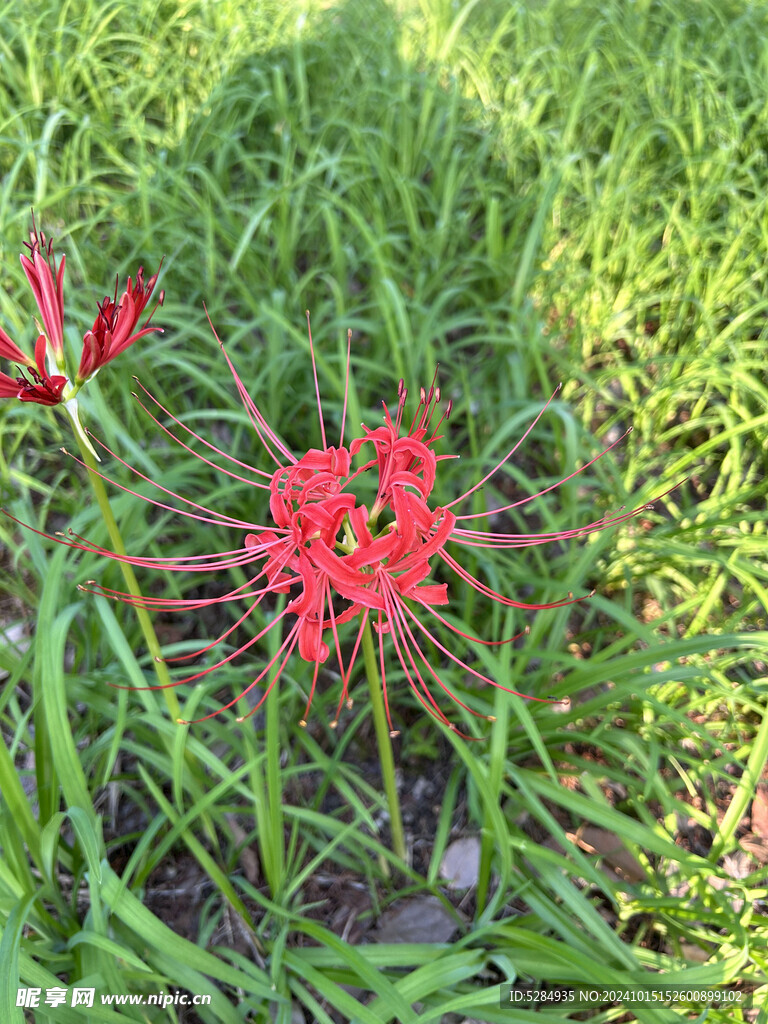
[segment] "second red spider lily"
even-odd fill
[[[141,266],[136,275],[135,284],[129,276],[125,292],[118,300],[117,279],[113,298],[106,296],[98,308],[98,313],[93,326],[84,336],[81,360],[75,379],[76,387],[90,380],[101,368],[119,355],[142,336],[163,329],[149,324],[156,307],[150,312],[143,327],[138,327],[140,318],[154,291],[158,274],[152,275],[146,283]],[[164,294],[161,290],[157,304],[162,305]]]
[[[463,502],[485,485],[508,459],[512,458],[558,393],[558,388],[517,443],[475,485],[443,506],[433,505],[432,494],[439,463],[453,456],[434,452],[452,403],[440,413],[441,393],[434,380],[428,391],[422,388],[411,424],[404,429],[408,391],[400,382],[394,419],[384,404],[384,423],[345,444],[345,427],[349,381],[349,347],[347,355],[346,387],[338,447],[328,444],[310,332],[310,348],[323,447],[295,455],[269,425],[220,344],[249,420],[273,467],[269,471],[249,465],[212,444],[174,416],[140,385],[143,395],[178,428],[176,432],[160,420],[142,395],[136,398],[158,427],[188,452],[233,479],[262,491],[271,521],[253,523],[204,506],[178,494],[129,466],[136,475],[154,486],[163,497],[150,499],[121,484],[114,485],[163,509],[232,530],[242,538],[227,551],[163,557],[119,555],[70,532],[60,542],[143,568],[189,573],[222,573],[234,567],[251,566],[246,583],[216,597],[193,598],[137,597],[90,582],[80,588],[156,611],[194,611],[217,603],[236,602],[245,608],[229,628],[197,651],[166,660],[170,663],[200,658],[221,644],[229,649],[218,660],[173,682],[174,687],[199,680],[251,649],[273,629],[283,631],[277,651],[236,698],[195,722],[220,714],[263,683],[263,693],[245,717],[250,717],[268,696],[294,652],[314,667],[301,725],[306,719],[324,665],[333,647],[341,678],[341,693],[333,726],[349,696],[350,682],[365,630],[372,626],[378,641],[378,657],[389,729],[394,736],[386,669],[394,659],[417,698],[429,713],[454,730],[431,690],[436,687],[471,713],[477,714],[447,686],[437,666],[451,662],[480,682],[517,694],[472,666],[473,658],[460,658],[437,635],[449,629],[464,645],[509,643],[518,637],[490,640],[471,636],[450,622],[439,610],[450,603],[448,583],[433,580],[434,569],[447,570],[499,605],[528,610],[556,608],[585,599],[570,595],[558,601],[531,604],[497,592],[461,564],[460,553],[465,547],[525,547],[584,536],[625,522],[648,505],[572,529],[546,533],[502,534],[471,528],[471,522],[486,513],[460,513]],[[279,594],[290,595],[283,608],[243,643],[230,643],[234,632],[267,600]],[[576,476],[620,442],[626,433],[579,470],[535,494],[494,510],[498,514],[520,506]],[[363,499],[365,474],[378,470],[376,492],[370,507]],[[345,642],[340,626],[357,619],[357,628]],[[214,465],[204,451],[215,452],[225,465]],[[128,464],[97,442],[124,465]]]
[[[98,307],[98,313],[92,329],[84,334],[81,360],[76,374],[69,373],[64,345],[64,303],[63,290],[66,259],[63,255],[58,264],[51,240],[34,226],[29,242],[25,244],[29,254],[22,253],[20,259],[39,312],[38,334],[33,357],[28,356],[0,327],[0,356],[17,366],[18,376],[0,372],[0,397],[51,406],[63,405],[78,436],[93,451],[80,421],[76,397],[79,391],[101,368],[144,334],[162,329],[150,324],[154,308],[140,328],[139,321],[155,289],[157,273],[145,282],[142,268],[137,272],[135,285],[129,276],[125,292],[118,298],[117,283],[112,299],[108,295]],[[164,294],[160,291],[157,304],[162,304]]]

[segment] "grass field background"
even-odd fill
[[[767,1020],[768,719],[766,715],[767,470],[768,8],[735,0],[291,2],[72,2],[0,7],[0,321],[10,336],[31,346],[36,328],[18,254],[34,217],[67,256],[66,315],[73,353],[116,277],[162,266],[164,334],[144,337],[90,383],[81,405],[95,435],[149,478],[229,514],[261,522],[260,494],[232,483],[165,438],[131,398],[134,374],[174,414],[232,454],[255,459],[257,445],[202,305],[266,417],[295,451],[320,444],[304,312],[311,309],[323,403],[330,424],[341,418],[347,328],[353,332],[350,422],[376,425],[403,377],[412,393],[434,375],[455,405],[442,450],[462,457],[442,464],[436,497],[445,503],[480,479],[524,431],[560,380],[565,387],[518,455],[483,492],[495,506],[548,487],[632,426],[628,439],[584,473],[501,524],[506,530],[567,529],[678,487],[630,524],[588,539],[506,555],[478,549],[467,567],[507,595],[540,602],[597,590],[590,601],[523,619],[454,587],[449,614],[489,640],[531,627],[523,643],[471,653],[480,669],[533,696],[570,697],[570,707],[528,703],[473,684],[449,662],[440,671],[474,709],[498,718],[481,724],[443,699],[443,710],[481,741],[465,744],[429,719],[391,666],[402,791],[414,862],[402,873],[391,855],[362,672],[354,707],[332,731],[339,681],[325,674],[306,730],[298,728],[312,668],[296,658],[263,715],[239,726],[231,712],[189,729],[171,722],[160,694],[111,689],[109,682],[151,682],[152,667],[131,609],[77,591],[87,578],[121,588],[116,566],[54,544],[1,518],[0,671],[0,1019],[18,1021],[17,987],[92,986],[98,993],[212,992],[210,1007],[37,1008],[34,1021],[387,1022],[528,1021],[530,1012],[499,1007],[499,985],[519,979],[624,985],[660,970],[687,984],[727,984],[756,991],[754,1012],[631,1009],[639,1022]],[[109,542],[80,467],[59,451],[71,441],[55,412],[5,399],[0,414],[2,507],[40,531],[72,529],[102,545]],[[226,532],[165,514],[114,488],[112,503],[129,551],[162,555],[229,549]],[[435,896],[455,928],[446,941],[393,942],[374,928],[381,915]],[[263,654],[256,653],[177,693],[186,716],[204,714],[239,693]],[[443,854],[458,837],[481,840],[477,885],[458,895],[440,877]],[[193,650],[232,620],[163,616],[156,626],[167,651]],[[191,596],[195,579],[144,575],[147,592]],[[150,494],[116,459],[104,459],[113,480]],[[541,1019],[566,1020],[568,1007],[552,1007]],[[627,1020],[618,1006],[591,1019]]]

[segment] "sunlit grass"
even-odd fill
[[[23,627],[1,654],[0,1019],[17,1020],[16,987],[93,984],[99,992],[214,991],[201,1021],[287,1021],[300,1005],[306,1021],[528,1020],[498,1003],[499,984],[516,979],[626,983],[652,968],[696,984],[766,980],[765,868],[740,850],[751,798],[766,759],[767,451],[766,309],[765,10],[741,3],[421,2],[105,4],[74,3],[0,12],[0,287],[2,327],[26,345],[34,338],[18,256],[31,208],[67,254],[68,344],[76,345],[115,278],[163,263],[165,335],[146,338],[102,373],[82,401],[94,432],[122,458],[168,487],[258,522],[253,491],[227,482],[162,436],[131,397],[133,373],[177,416],[245,460],[258,453],[202,305],[267,417],[296,449],[319,443],[303,310],[311,309],[324,409],[340,422],[347,327],[354,331],[349,422],[376,425],[401,376],[412,390],[433,377],[455,405],[443,449],[463,457],[441,464],[440,501],[467,489],[513,444],[561,379],[565,388],[519,455],[485,490],[494,505],[552,484],[632,425],[628,439],[584,476],[536,502],[508,528],[565,529],[680,486],[631,524],[587,541],[498,558],[477,548],[471,568],[502,592],[540,601],[597,590],[591,602],[537,615],[523,644],[478,652],[478,668],[531,694],[570,698],[570,707],[527,704],[440,670],[473,709],[498,717],[493,729],[449,709],[481,742],[467,745],[438,730],[393,671],[405,793],[433,775],[444,787],[425,867],[393,874],[364,686],[334,733],[339,681],[324,677],[307,730],[297,728],[310,678],[299,660],[290,665],[268,718],[237,725],[228,714],[186,730],[169,721],[159,694],[111,689],[110,681],[142,685],[152,674],[132,612],[75,590],[88,577],[119,587],[117,572],[87,553],[65,551],[0,519],[3,575],[0,628]],[[0,414],[2,506],[38,529],[72,529],[107,543],[78,467],[58,451],[69,439],[52,412],[6,401]],[[364,922],[404,895],[440,892],[441,855],[458,833],[482,836],[479,882],[451,943],[345,944],[318,907],[317,878],[344,875],[365,895]],[[114,504],[129,550],[166,555],[229,547],[223,531],[166,516],[117,491]],[[158,879],[189,863],[204,894],[192,939],[172,932],[176,913],[157,908]],[[179,692],[185,715],[206,713],[241,690],[256,661]],[[449,615],[491,639],[527,624],[455,589]],[[640,867],[625,879],[579,838],[588,826],[619,837]],[[157,623],[167,651],[180,653],[222,626],[203,617]],[[85,1021],[84,1010],[39,1007],[37,1021]],[[141,580],[182,597],[190,580]],[[634,1009],[638,1021],[670,1021],[669,1011]],[[282,772],[269,775],[267,744],[280,750]],[[713,1011],[708,1021],[739,1021],[739,1011]],[[690,818],[705,838],[687,850]],[[115,480],[129,481],[120,464],[106,463]]]

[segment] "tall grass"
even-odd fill
[[[257,448],[202,308],[203,301],[242,377],[290,446],[319,444],[303,311],[311,309],[325,410],[340,420],[347,327],[354,331],[350,422],[375,424],[398,383],[429,384],[436,363],[454,411],[444,449],[463,458],[441,464],[440,501],[468,489],[520,435],[560,379],[566,387],[521,454],[486,489],[492,504],[547,487],[632,425],[624,446],[508,524],[509,530],[564,529],[679,486],[633,524],[580,543],[504,557],[479,550],[469,567],[502,592],[539,601],[597,589],[588,603],[535,616],[524,644],[481,651],[477,668],[532,694],[571,698],[568,710],[474,688],[447,664],[443,675],[475,710],[497,716],[493,727],[460,720],[483,741],[467,745],[435,727],[394,672],[404,802],[429,779],[438,787],[434,825],[413,802],[414,864],[401,874],[389,850],[364,687],[336,733],[331,729],[339,683],[324,677],[307,730],[298,729],[308,666],[294,662],[265,717],[238,726],[228,714],[186,730],[169,721],[157,693],[111,689],[110,683],[144,684],[152,674],[132,612],[76,591],[85,578],[120,587],[116,571],[86,553],[63,550],[0,518],[3,567],[0,780],[0,1018],[21,1021],[16,987],[83,986],[127,995],[182,989],[214,996],[199,1009],[39,1007],[34,1020],[371,1021],[527,1020],[526,1012],[499,1006],[499,985],[515,980],[625,984],[657,969],[689,984],[744,984],[766,1000],[766,874],[749,810],[766,762],[766,328],[766,10],[743,2],[528,2],[185,3],[5,5],[0,30],[0,314],[5,330],[30,344],[34,329],[17,257],[31,208],[67,254],[68,344],[76,345],[116,274],[163,265],[165,335],[144,339],[89,386],[84,409],[99,438],[148,477],[235,515],[259,520],[253,495],[168,443],[132,399],[134,373],[172,412],[227,449],[251,459]],[[38,529],[66,529],[108,543],[78,467],[58,451],[67,438],[51,412],[6,400],[0,415],[2,505]],[[224,532],[148,513],[144,503],[115,490],[113,503],[129,550],[166,555],[229,547]],[[457,923],[452,942],[380,943],[367,927],[387,906],[437,893]],[[481,838],[478,884],[459,908],[439,875],[444,851],[458,834]],[[457,589],[448,614],[475,634],[497,638],[526,624]],[[166,650],[180,654],[230,621],[206,616],[157,622]],[[242,690],[243,671],[227,665],[209,685],[179,692],[189,718]],[[616,836],[637,865],[627,875],[598,846]],[[685,1020],[684,1011],[632,1008],[638,1021]],[[190,596],[190,581],[147,579],[142,584]],[[346,942],[357,907],[366,943]],[[709,1011],[711,1022],[747,1019],[732,1009]],[[113,459],[106,472],[123,484],[131,478]],[[594,1019],[620,1019],[618,1006]]]

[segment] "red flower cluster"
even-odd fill
[[[278,650],[239,696],[205,718],[228,708],[271,675],[266,691],[250,713],[263,703],[294,651],[315,667],[303,722],[309,710],[321,667],[334,647],[343,685],[336,718],[348,696],[348,686],[367,622],[371,622],[377,637],[388,721],[393,732],[387,696],[385,641],[390,641],[403,674],[426,711],[453,728],[431,694],[430,681],[466,707],[446,685],[423,648],[427,645],[477,679],[516,694],[471,666],[446,647],[425,621],[433,620],[471,644],[509,643],[517,637],[496,641],[480,640],[456,628],[436,609],[449,603],[447,583],[429,581],[436,566],[451,570],[469,585],[502,605],[525,609],[556,608],[585,598],[572,598],[540,604],[522,602],[498,593],[472,575],[448,550],[448,546],[523,547],[582,536],[624,522],[648,506],[588,523],[584,527],[550,533],[498,534],[457,525],[483,515],[451,511],[486,483],[523,442],[556,395],[549,400],[517,444],[474,486],[441,508],[430,502],[439,461],[453,456],[434,453],[440,427],[450,414],[451,402],[439,418],[440,388],[421,389],[417,410],[407,430],[403,430],[407,391],[401,381],[394,420],[384,404],[384,424],[345,445],[346,395],[338,448],[327,444],[311,336],[310,342],[323,447],[296,457],[269,426],[224,352],[245,408],[259,440],[277,467],[270,473],[248,465],[202,438],[141,389],[191,440],[188,445],[142,405],[156,424],[175,441],[210,465],[214,464],[192,447],[196,441],[248,475],[216,465],[220,472],[267,492],[272,523],[259,525],[239,520],[174,493],[156,481],[148,481],[186,508],[151,499],[159,507],[242,532],[242,544],[224,553],[196,553],[180,557],[121,556],[73,534],[61,542],[138,566],[184,572],[217,572],[236,566],[254,565],[247,583],[219,597],[200,599],[139,598],[89,582],[84,588],[125,602],[159,610],[194,610],[225,601],[245,602],[245,611],[223,634],[199,650],[167,661],[180,661],[198,657],[226,640],[269,595],[294,595],[262,630],[213,664],[171,684],[180,685],[205,676],[242,654],[284,621],[289,624]],[[361,498],[363,475],[377,469],[378,485],[370,508]],[[351,650],[340,640],[339,626],[356,618],[359,624]],[[500,513],[533,500],[534,494],[495,511]],[[347,394],[349,383],[349,350],[347,357]],[[594,460],[618,444],[620,437]],[[559,484],[583,471],[578,469]]]
[[[57,268],[52,240],[33,227],[30,243],[24,243],[30,253],[21,255],[20,259],[40,314],[42,330],[37,339],[32,358],[25,354],[0,327],[0,356],[16,364],[19,372],[17,378],[0,372],[0,397],[15,397],[21,400],[50,406],[69,401],[96,372],[144,334],[162,329],[149,325],[154,309],[147,318],[142,328],[138,329],[138,322],[155,288],[157,274],[153,275],[145,285],[142,267],[137,273],[135,286],[128,278],[127,288],[118,302],[116,285],[113,299],[107,296],[98,307],[98,313],[92,329],[85,334],[80,366],[72,385],[67,375],[66,359],[63,344],[63,282],[66,259],[63,255]],[[160,292],[158,304],[162,304],[164,292]]]

